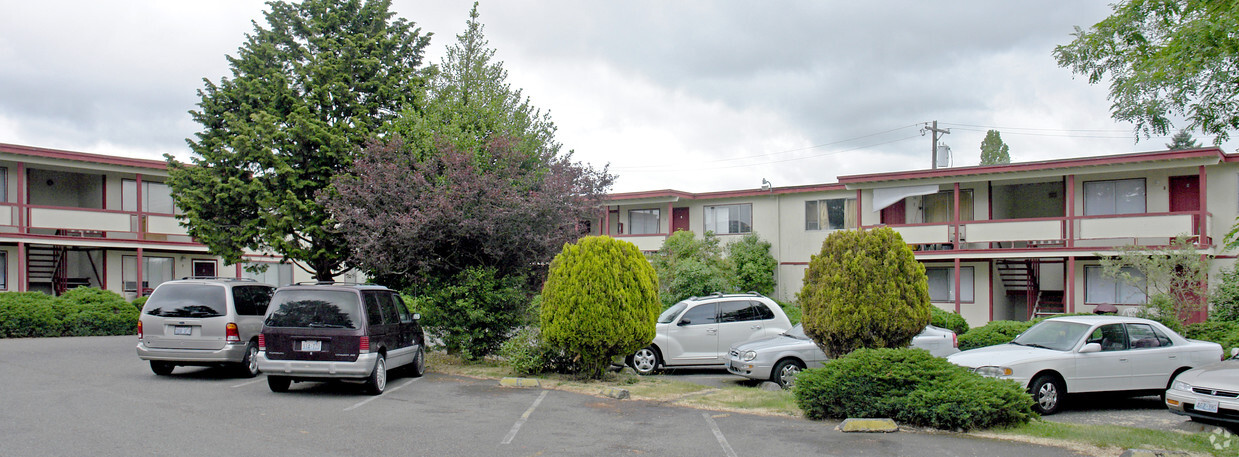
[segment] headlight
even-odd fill
[[[982,366],[974,369],[974,372],[980,375],[988,377],[998,377],[1011,376],[1013,372],[1012,368],[993,366]]]
[[[756,358],[757,353],[754,351],[746,351],[741,354],[741,360],[744,361],[751,361]]]
[[[1187,391],[1189,392],[1192,391],[1192,387],[1190,384],[1180,381],[1174,381],[1171,387],[1172,390]]]

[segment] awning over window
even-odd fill
[[[908,197],[937,193],[939,190],[939,185],[923,185],[919,186],[914,186],[883,188],[877,188],[873,190],[873,211],[879,211],[891,205]]]

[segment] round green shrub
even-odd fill
[[[821,368],[805,370],[798,375],[793,392],[797,404],[810,419],[839,419],[853,417],[889,417],[903,423],[953,430],[964,430],[1023,423],[1034,417],[1031,397],[1014,382],[982,377],[919,349],[859,349],[840,358],[829,361]]]
[[[633,243],[604,236],[590,236],[564,246],[563,251],[554,258],[542,291],[541,322],[542,337],[547,345],[580,358],[580,376],[600,379],[614,357],[629,354],[650,343],[655,335],[655,324],[660,308],[657,273]]]
[[[824,240],[820,253],[813,256],[805,273],[804,284],[797,301],[802,309],[802,322],[805,332],[832,359],[860,348],[904,347],[930,323],[930,305],[925,267],[915,259],[912,251],[897,232],[886,226],[871,230],[837,230]]]
[[[131,303],[136,309],[140,312],[149,298],[148,296],[142,296],[134,299]]]
[[[428,335],[442,343],[449,354],[458,354],[470,360],[480,359],[497,351],[502,343],[526,320],[529,301],[525,278],[521,276],[501,276],[497,269],[490,267],[469,267],[446,281],[433,281],[423,287],[408,305],[421,314],[423,325]]]
[[[1209,293],[1210,309],[1210,319],[1224,321],[1239,322],[1239,271],[1232,269],[1222,269],[1220,273],[1220,281],[1214,290]]]
[[[1019,321],[1000,320],[992,321],[981,327],[972,328],[958,337],[958,346],[960,350],[966,350],[1008,343],[1013,340],[1021,333],[1025,331],[1033,325],[1034,321]]]
[[[67,291],[59,297],[64,314],[62,320],[65,335],[76,336],[122,335],[135,333],[139,311],[120,295],[114,292],[95,288],[79,287]]]
[[[935,306],[931,307],[931,315],[930,324],[942,328],[948,329],[953,331],[958,335],[963,335],[969,330],[969,326],[966,320],[957,312],[943,310]]]
[[[58,302],[56,298],[40,292],[6,292],[0,294],[0,337],[9,338],[42,337],[50,337],[63,336],[63,325],[60,317],[62,312],[58,308]]]
[[[1188,338],[1214,342],[1222,345],[1224,350],[1223,354],[1229,355],[1231,348],[1239,347],[1239,322],[1219,320],[1210,320],[1188,325],[1183,335]]]
[[[776,283],[774,275],[779,263],[770,252],[772,246],[770,242],[762,240],[756,233],[750,233],[727,245],[726,249],[728,253],[727,258],[734,266],[735,274],[735,286],[741,291],[755,291],[764,295],[772,295]]]

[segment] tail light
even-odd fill
[[[258,336],[258,346],[260,350],[265,350],[266,346],[265,335],[260,333]]]
[[[370,349],[370,338],[367,336],[361,336],[359,346],[359,353],[368,353]]]
[[[138,320],[137,325],[137,335],[139,340],[143,339],[144,334],[143,329],[143,325],[141,320]]]
[[[237,325],[234,323],[228,323],[226,327],[226,341],[230,343],[236,342],[240,342],[240,337]]]
[[[958,348],[958,336],[956,333],[952,333],[952,341],[953,339],[952,345],[954,348]]]

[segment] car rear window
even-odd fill
[[[198,284],[163,284],[152,293],[144,307],[145,314],[164,317],[180,317],[201,318],[222,316],[226,314],[226,292],[224,287],[212,285]]]
[[[269,313],[264,322],[267,327],[349,328],[356,329],[360,320],[360,304],[356,293],[348,291],[304,290],[283,290],[276,292],[271,301]]]

